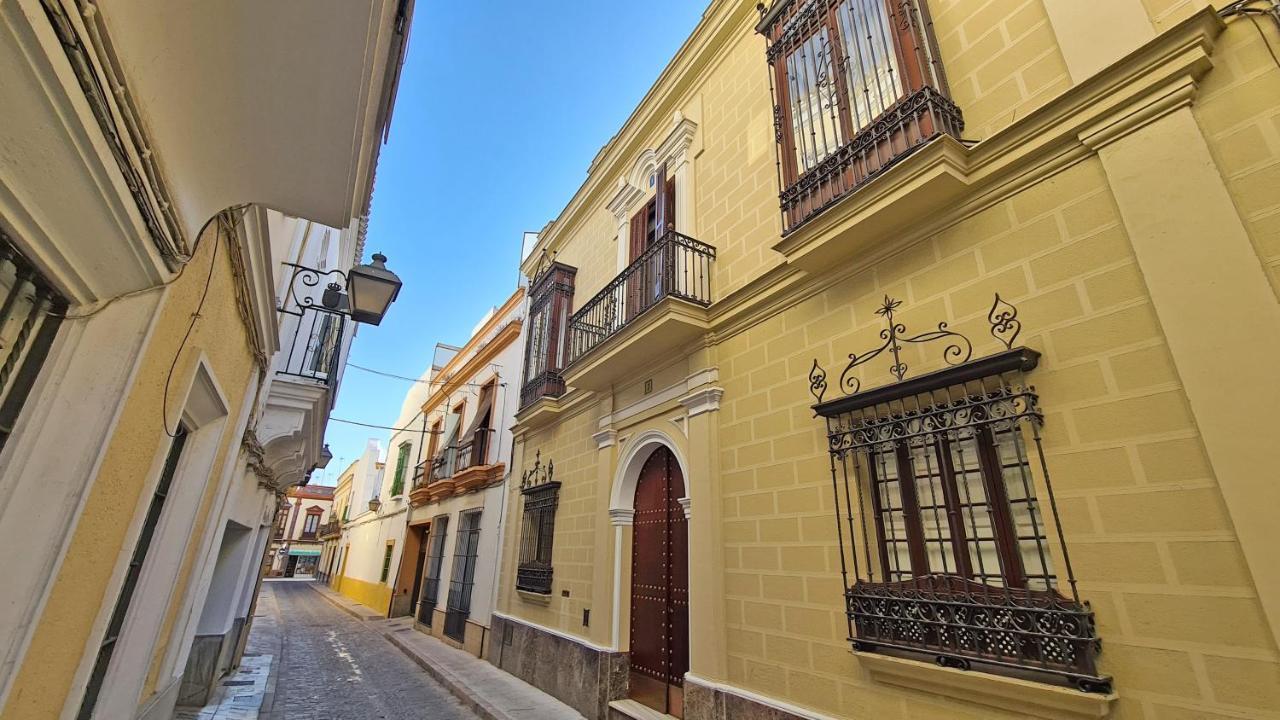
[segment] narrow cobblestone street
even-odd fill
[[[421,669],[373,629],[335,607],[304,582],[265,582],[246,652],[277,657],[274,696],[263,705],[261,717],[268,720],[474,720],[476,715],[463,707],[446,689],[425,674]]]

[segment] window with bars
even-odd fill
[[[521,408],[525,407],[544,397],[558,397],[566,390],[561,373],[566,364],[568,323],[572,304],[576,269],[561,263],[552,262],[537,273],[531,284],[527,339],[524,362],[524,379],[521,392]]]
[[[846,589],[845,597],[850,636],[859,650],[925,655],[941,665],[1033,676],[1065,682],[1087,691],[1110,692],[1110,679],[1098,674],[1096,659],[1100,647],[1091,609],[1079,596],[1057,516],[1047,466],[1041,452],[1039,398],[1022,376],[1037,365],[1039,354],[1024,347],[892,385],[817,404],[814,409],[826,422]],[[955,334],[945,329],[904,340],[917,343]],[[825,388],[825,376],[810,376],[814,388]],[[844,375],[841,386],[858,387]],[[953,347],[969,346],[963,337]]]
[[[769,41],[767,53],[775,102],[774,119],[777,144],[784,232],[789,232],[940,133],[958,136],[964,126],[959,110],[950,100],[925,0],[776,0],[763,16],[757,28]]]
[[[386,583],[389,577],[394,546],[394,542],[388,542],[386,545],[380,573],[380,582]]]
[[[447,532],[449,516],[441,516],[431,522],[424,580],[418,602],[418,622],[428,626],[432,624],[434,609],[438,602],[440,578],[444,554],[444,546]]]
[[[456,539],[451,581],[447,600],[444,633],[448,636],[460,642],[465,641],[465,626],[469,613],[478,556],[481,510],[467,511],[461,515]]]
[[[559,482],[552,481],[523,489],[524,506],[521,532],[519,562],[517,573],[517,589],[528,592],[550,595],[553,576],[552,555],[555,517],[558,501]]]
[[[0,229],[0,451],[16,427],[19,415],[49,352],[68,306],[67,302],[46,278],[15,247]]]
[[[92,717],[135,593],[156,531],[161,519],[190,431],[180,423],[171,442],[160,477],[152,497],[120,590],[88,681],[77,716],[78,720],[87,720]]]

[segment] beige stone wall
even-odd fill
[[[656,119],[672,108],[700,108],[696,238],[717,247],[710,346],[598,396],[566,395],[566,418],[524,434],[524,467],[537,449],[555,461],[562,486],[554,553],[556,586],[549,606],[521,600],[513,590],[519,495],[513,490],[502,588],[504,612],[607,645],[607,598],[613,554],[602,527],[616,453],[598,451],[592,437],[603,414],[643,401],[646,379],[659,391],[712,364],[723,392],[712,446],[689,451],[711,453],[719,467],[718,549],[696,548],[704,564],[722,564],[723,595],[693,625],[723,624],[727,647],[718,681],[786,703],[843,718],[1001,718],[1022,716],[873,681],[848,644],[823,424],[813,416],[806,377],[816,357],[834,382],[849,354],[877,346],[883,323],[874,313],[886,293],[904,302],[898,319],[919,332],[943,321],[974,340],[976,358],[1002,347],[988,335],[986,318],[994,292],[1019,306],[1023,344],[1044,354],[1031,376],[1046,414],[1044,448],[1082,598],[1092,603],[1103,642],[1102,671],[1114,675],[1118,695],[1113,718],[1272,718],[1280,702],[1280,656],[1202,437],[1156,310],[1108,175],[1098,157],[1086,151],[1060,168],[1039,167],[1020,191],[962,198],[972,212],[927,237],[890,241],[879,256],[860,257],[819,277],[801,277],[786,297],[767,300],[754,280],[786,263],[772,248],[780,233],[765,45],[744,15],[731,40],[707,50],[692,78],[658,86],[619,137],[624,159],[660,140],[665,127]],[[953,96],[965,114],[967,139],[986,140],[1056,101],[1073,83],[1042,0],[933,0],[931,6]],[[1192,108],[1274,288],[1280,288],[1280,161],[1280,72],[1248,20],[1233,22],[1219,41]],[[616,273],[616,250],[597,210],[578,210],[561,218],[589,218],[554,229],[565,241],[559,260],[579,267],[577,306]],[[1185,20],[1206,3],[1141,0],[1157,33]],[[575,202],[605,202],[621,171],[623,162],[600,165]],[[915,375],[941,366],[938,353],[913,346],[905,357]],[[727,300],[759,306],[717,326],[717,312]],[[889,382],[888,363],[872,363],[861,379],[868,388]],[[596,597],[591,631],[581,628],[581,610],[588,597]],[[738,6],[726,1],[703,21],[713,27]],[[1061,549],[1054,544],[1055,567],[1065,576]],[[673,68],[695,56],[682,51]]]
[[[1268,49],[1267,42],[1280,55],[1280,34],[1273,23],[1263,18],[1257,22],[1262,34],[1246,18],[1233,21],[1219,41],[1214,57],[1215,69],[1203,83],[1194,113],[1223,175],[1273,287],[1280,294],[1280,193],[1275,191],[1280,184],[1280,111],[1274,99],[1280,96],[1280,65]]]
[[[905,301],[899,316],[909,328],[924,329],[943,319],[971,338],[986,338],[976,356],[999,348],[984,332],[993,291],[1017,305],[1024,328],[1020,342],[1045,354],[1031,377],[1046,413],[1045,451],[1082,596],[1094,606],[1103,642],[1102,669],[1114,675],[1122,698],[1116,717],[1166,717],[1176,706],[1262,710],[1277,700],[1264,691],[1277,668],[1275,650],[1209,464],[1099,163],[1090,159],[863,271],[718,346],[726,406],[720,411],[726,550],[726,615],[729,619],[730,679],[752,690],[844,716],[861,717],[868,707],[890,707],[910,718],[927,716],[923,698],[867,683],[846,644],[830,483],[821,421],[812,418],[806,376],[814,357],[838,375],[844,355],[874,347],[883,320],[872,313],[885,293]],[[914,354],[907,358],[916,374],[940,367],[940,358]],[[862,381],[872,387],[890,382],[886,364],[875,364]],[[1244,684],[1255,683],[1253,693],[1237,694]]]

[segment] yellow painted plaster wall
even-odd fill
[[[368,581],[345,575],[340,579],[338,589],[342,594],[369,608],[385,612],[391,601],[392,590],[387,584]]]
[[[1232,20],[1218,43],[1214,56],[1215,70],[1203,82],[1194,112],[1211,150],[1274,289],[1280,296],[1280,193],[1276,189],[1280,184],[1280,108],[1275,100],[1280,96],[1280,63],[1272,53],[1280,54],[1280,33],[1274,24],[1262,18],[1255,27],[1247,18]]]
[[[549,600],[524,599],[514,590],[522,501],[518,483],[510,483],[508,519],[514,519],[513,531],[506,533],[503,581],[500,588],[501,606],[514,614],[543,626],[585,638],[589,637],[588,629],[582,626],[582,610],[591,606],[594,587],[593,577],[597,564],[607,561],[609,548],[596,545],[595,534],[599,524],[608,522],[607,516],[602,516],[600,499],[607,501],[609,487],[599,487],[597,471],[597,447],[591,436],[597,429],[598,413],[591,407],[579,410],[559,423],[526,435],[522,441],[520,474],[534,465],[536,451],[540,451],[543,465],[554,461],[554,480],[561,482],[556,517],[552,560],[554,569],[553,588]],[[597,617],[602,617],[605,609],[593,610]],[[607,627],[607,623],[593,622],[599,628]]]
[[[831,270],[840,280],[792,298],[754,321],[710,337],[724,393],[718,418],[720,480],[729,684],[843,718],[998,718],[1019,716],[872,682],[847,644],[823,426],[812,417],[806,377],[815,356],[836,377],[849,353],[876,347],[883,324],[874,312],[885,293],[904,301],[898,318],[919,331],[944,320],[976,341],[975,357],[997,350],[985,318],[995,291],[1018,305],[1024,328],[1020,342],[1045,354],[1031,378],[1046,410],[1045,452],[1082,596],[1093,604],[1103,641],[1102,670],[1116,677],[1115,718],[1274,718],[1280,703],[1280,660],[1197,427],[1105,174],[1097,157],[1088,157],[891,254]],[[764,44],[743,17],[733,38],[705,56],[695,78],[655,89],[617,141],[634,151],[658,142],[668,110],[700,108],[696,237],[716,247],[714,297],[721,302],[783,262],[771,248],[780,232]],[[1041,0],[935,0],[930,3],[953,96],[966,115],[966,139],[985,140],[1041,107],[1072,85]],[[1251,26],[1237,20],[1221,40],[1194,109],[1273,284],[1280,281],[1280,197],[1274,192],[1280,147],[1280,73]],[[583,636],[579,609],[558,596],[563,583],[574,599],[589,594],[590,564],[610,555],[607,547],[589,545],[596,524],[606,522],[609,468],[596,468],[597,412],[577,408],[567,419],[524,435],[524,466],[537,448],[555,460],[562,485],[553,559],[557,583],[548,606],[522,600],[512,589],[517,532],[509,533],[501,592],[509,612],[546,626]],[[579,268],[577,307],[617,270],[611,232],[572,223],[553,230],[563,244],[557,259]],[[1205,2],[1142,0],[1158,33],[1190,15]],[[620,171],[615,167],[588,181],[584,195],[603,204]],[[938,367],[938,357],[913,348],[905,358],[916,374]],[[712,10],[703,25],[713,25],[739,7],[730,1]],[[886,364],[862,377],[868,387],[889,382]],[[624,387],[606,402],[618,407],[637,398]],[[518,527],[518,491],[508,518]],[[565,217],[599,217],[588,208]],[[593,626],[608,610],[595,608]]]
[[[202,237],[197,255],[180,278],[169,286],[136,376],[84,508],[12,690],[0,718],[14,720],[57,717],[63,708],[82,658],[96,656],[99,637],[91,632],[96,619],[110,615],[119,589],[107,587],[118,562],[133,552],[125,537],[135,518],[147,510],[155,477],[151,472],[159,455],[166,453],[170,442],[161,429],[162,398],[170,366],[209,277],[208,296],[198,321],[176,365],[170,389],[169,410],[175,416],[182,399],[178,394],[190,385],[198,355],[203,352],[224,393],[229,410],[225,423],[233,424],[256,366],[235,300],[236,285],[225,241],[215,236],[216,224]],[[178,608],[184,600],[193,564],[202,549],[192,542],[185,556],[165,618],[147,690],[154,689],[156,659],[162,655]],[[240,440],[227,430],[215,456],[212,473],[192,529],[192,538],[199,538],[206,522],[216,475],[224,465],[228,450],[235,451]],[[217,242],[223,242],[214,261],[213,250]]]
[[[965,711],[935,708],[925,697],[869,683],[847,648],[823,425],[812,417],[806,376],[814,357],[837,374],[847,353],[875,347],[883,320],[872,313],[885,293],[905,301],[899,316],[910,330],[930,327],[940,320],[979,342],[975,356],[998,349],[987,334],[985,317],[994,291],[1018,305],[1024,330],[1020,342],[1045,353],[1031,377],[1046,413],[1046,455],[1082,596],[1094,605],[1103,642],[1102,671],[1113,674],[1122,697],[1114,717],[1139,718],[1236,711],[1255,718],[1280,701],[1274,680],[1280,666],[1221,496],[1099,163],[1092,158],[836,284],[824,292],[718,345],[725,398],[720,428],[730,681],[766,695],[847,717],[963,717]],[[939,366],[940,357],[914,353],[906,358],[916,374]],[[866,386],[889,383],[887,368],[872,363]]]

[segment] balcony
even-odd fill
[[[337,518],[333,518],[319,525],[317,536],[321,541],[338,537],[341,533],[341,523]]]
[[[675,231],[669,231],[569,318],[568,364],[563,380],[570,386],[592,390],[604,389],[621,379],[632,376],[655,357],[677,351],[708,330],[706,309],[711,303],[711,264],[715,257],[715,248]]]
[[[337,382],[342,343],[347,319],[343,313],[314,305],[300,306],[292,324],[292,341],[286,341],[282,362],[277,371],[281,375],[317,381],[332,387]],[[286,322],[285,333],[290,329]]]
[[[451,496],[481,488],[503,476],[505,465],[497,459],[496,434],[494,429],[480,428],[472,438],[456,445],[447,446],[434,457],[416,465],[413,490],[410,494],[410,504],[416,507]]]

